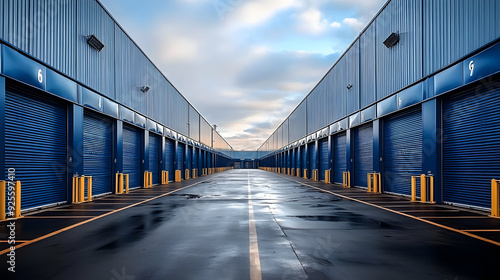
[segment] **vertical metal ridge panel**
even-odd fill
[[[115,98],[114,78],[115,62],[115,23],[112,19],[99,4],[97,1],[93,0],[78,0],[77,17],[77,79],[97,91],[111,98]],[[99,52],[88,45],[85,37],[93,34],[106,46]]]
[[[212,129],[211,125],[205,120],[206,119],[200,118],[200,134],[201,132],[200,138],[200,142],[210,147],[212,146]]]
[[[407,195],[410,195],[411,176],[417,176],[422,174],[422,114],[420,105],[414,108],[397,113],[384,119],[383,126],[384,136],[383,151],[384,155],[383,159],[384,167],[384,191]],[[420,188],[417,188],[417,195],[420,196]]]
[[[131,125],[123,124],[123,173],[129,174],[129,184],[131,188],[140,187],[141,185],[141,166],[142,162],[141,151],[141,131],[137,128]]]
[[[295,141],[307,135],[306,128],[306,102],[302,102],[289,117],[289,133],[290,141]]]
[[[360,104],[361,108],[365,107],[375,102],[377,98],[376,93],[376,75],[375,58],[377,45],[376,44],[376,25],[372,23],[360,37]],[[381,47],[386,47],[384,46],[378,46]]]
[[[77,22],[76,18],[76,1],[72,0],[31,0],[29,4],[30,6],[29,19],[29,48],[28,53],[67,75],[76,79],[76,42],[77,40],[76,27]]]
[[[45,205],[67,201],[66,150],[67,145],[66,134],[67,127],[66,114],[66,106],[45,97],[35,95],[33,91],[7,86],[5,100],[5,136],[5,160],[5,169],[5,176],[9,168],[15,168],[16,180],[22,181],[22,210]]]
[[[354,145],[355,149],[354,156],[354,167],[355,165],[354,178],[355,186],[367,187],[367,173],[373,172],[373,123],[368,123],[357,128],[354,132]]]
[[[278,128],[277,133],[277,137],[278,141],[277,146],[278,149],[283,147],[284,146],[283,139],[283,127],[281,124]]]
[[[376,62],[377,78],[376,82],[377,90],[377,99],[383,98],[422,78],[422,1],[392,0],[385,8],[375,20],[376,28]],[[387,48],[383,45],[383,41],[393,32],[398,32],[400,36],[400,40],[398,44],[391,48]]]
[[[169,90],[169,98],[168,102],[169,118],[170,122],[169,123],[170,127],[179,132],[185,135],[189,134],[187,123],[188,125],[189,112],[188,103],[180,94],[175,88],[171,87]]]
[[[500,162],[497,157],[500,153],[500,146],[498,140],[500,136],[500,112],[495,105],[500,103],[500,82],[497,81],[493,83],[483,84],[452,95],[443,101],[443,189],[444,201],[487,208],[491,208],[491,179],[500,177]]]
[[[11,44],[16,47],[26,52],[30,51],[29,50],[29,33],[28,29],[29,17],[29,0],[1,0],[0,5],[3,5],[2,23],[3,35],[3,39]]]
[[[329,111],[328,109],[330,122],[337,120],[347,115],[347,80],[346,61],[345,56],[340,60],[339,60],[334,68],[330,72],[327,77],[328,77],[330,88],[327,102],[330,106]]]
[[[283,143],[284,145],[288,145],[291,141],[289,141],[289,121],[287,118],[283,123]]]
[[[359,104],[360,96],[359,65],[360,58],[359,45],[359,40],[356,40],[348,51],[345,55],[346,65],[347,79],[344,85],[347,89],[348,84],[352,86],[352,88],[346,91],[347,97],[347,109],[346,113],[350,114],[360,109]],[[329,123],[324,122],[322,126],[328,125]]]
[[[149,170],[152,174],[152,183],[154,184],[158,184],[159,182],[160,158],[161,160],[160,153],[160,137],[157,136],[151,133],[149,135]]]
[[[200,141],[200,116],[198,112],[191,106],[189,106],[189,137],[195,140],[196,141]]]
[[[334,164],[333,168],[334,180],[335,183],[342,183],[343,178],[343,174],[347,169],[346,163],[347,151],[347,143],[346,132],[342,132],[334,136]]]
[[[120,28],[116,26],[115,38],[116,46],[115,58],[116,64],[115,78],[116,80],[116,100],[129,107],[134,109],[143,114],[147,115],[148,94],[143,93],[138,89],[142,86],[149,85],[150,80],[146,71],[147,66],[145,57],[142,53]],[[151,91],[155,92],[158,88],[152,88]]]
[[[423,40],[424,44],[424,74],[428,75],[444,67],[486,44],[500,37],[500,3],[496,0],[470,0],[466,1],[454,0],[445,0],[439,1],[423,0],[424,36]]]

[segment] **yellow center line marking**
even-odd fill
[[[407,213],[411,212],[460,212],[460,210],[448,210],[444,209],[428,210],[424,209],[422,210],[403,210],[399,212],[403,212]]]
[[[490,243],[494,245],[500,246],[500,242],[495,241],[485,238],[479,236],[466,231],[457,229],[450,227],[418,217],[414,216],[404,213],[391,209],[385,207],[362,201],[357,199],[342,195],[310,185],[305,183],[281,176],[282,177],[290,180],[305,186],[324,192],[346,199],[357,202],[374,207],[384,210],[410,218],[426,223],[445,229],[465,235],[476,239]]]
[[[500,232],[500,229],[475,229],[471,230],[465,230],[463,231],[470,232]]]
[[[260,259],[259,255],[258,242],[255,222],[253,206],[252,198],[250,181],[249,172],[248,173],[248,196],[249,218],[249,241],[250,263],[250,280],[261,280],[262,278]]]
[[[471,219],[480,218],[478,219],[491,218],[487,216],[423,216],[418,218],[427,219],[446,219],[450,218],[455,219]]]
[[[199,181],[199,182],[168,192],[146,200],[129,205],[124,207],[95,217],[69,226],[42,236],[16,246],[16,250],[23,247],[45,239],[77,227],[91,222],[110,215],[136,206],[171,194],[199,184],[205,181]],[[6,253],[10,252],[10,248],[0,251],[0,255],[6,254]],[[211,177],[214,178],[216,177]]]
[[[51,218],[58,219],[62,219],[66,218],[68,219],[72,219],[79,218],[77,219],[84,218],[92,218],[96,216],[25,216],[22,218],[27,219],[53,219]]]
[[[68,209],[50,209],[43,212],[49,212],[56,211],[60,212],[69,211],[69,212],[74,211],[106,211],[112,211],[116,209],[84,209],[80,208],[76,209],[71,209],[72,208]]]

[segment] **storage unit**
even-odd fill
[[[142,132],[140,129],[128,124],[123,124],[123,173],[129,174],[129,184],[130,188],[141,187],[141,176],[142,172],[141,168],[142,164],[141,149],[141,138]]]
[[[301,165],[301,158],[300,147],[298,147],[295,149],[296,153],[296,163],[295,168],[300,168],[298,169],[302,168]]]
[[[35,90],[26,88],[16,84],[7,84],[5,100],[5,134],[1,136],[5,138],[5,178],[8,177],[8,169],[15,169],[15,180],[21,181],[22,185],[21,189],[22,205],[23,210],[67,201],[66,150],[67,145],[66,140],[66,104],[58,102],[46,95],[42,95]]]
[[[92,181],[93,187],[92,191],[94,195],[109,193],[113,192],[114,189],[112,184],[113,168],[113,146],[112,142],[113,136],[113,122],[102,115],[89,110],[85,110],[84,115],[84,121],[83,126],[84,130],[83,137],[83,171],[85,176],[92,176]]]
[[[500,136],[500,110],[496,107],[500,102],[500,85],[498,81],[487,86],[479,85],[452,95],[443,101],[443,201],[450,203],[455,203],[486,208],[490,208],[490,189],[491,179],[500,179],[500,146],[499,142]]]
[[[165,170],[169,172],[169,181],[173,181],[174,179],[175,173],[174,168],[175,144],[172,140],[167,138],[165,141],[164,162],[164,164]]]
[[[161,155],[160,153],[161,149],[160,150],[161,143],[161,138],[157,135],[150,133],[149,136],[149,170],[152,174],[152,185],[156,185],[160,183],[160,169],[161,163],[160,165]]]
[[[373,130],[372,123],[368,123],[359,127],[354,130],[354,185],[360,187],[367,187],[367,174],[373,172]]]
[[[324,181],[325,179],[325,171],[329,169],[330,169],[330,154],[329,143],[328,138],[324,138],[320,140],[319,141],[319,176],[320,180]]]
[[[198,149],[195,147],[193,147],[192,163],[193,161],[192,169],[198,169]],[[196,174],[197,176],[199,175],[197,174]]]
[[[193,166],[192,163],[193,151],[193,147],[188,145],[187,147],[186,158],[186,162],[185,169],[188,169],[191,174]]]
[[[346,132],[342,132],[335,135],[333,139],[334,139],[334,177],[333,182],[342,184],[343,178],[343,174],[346,170],[347,154]]]
[[[302,172],[301,177],[304,177],[303,170],[306,169],[307,169],[307,175],[309,176],[311,173],[310,169],[309,171],[308,156],[308,152],[306,149],[306,145],[304,145],[300,147],[301,160]]]
[[[177,150],[176,152],[175,169],[181,171],[181,178],[184,178],[184,173],[185,173],[184,169],[185,163],[185,144],[178,142]]]
[[[308,178],[312,178],[312,170],[318,169],[318,153],[316,145],[316,142],[312,142],[308,144],[309,162],[310,172],[309,170]]]
[[[411,195],[411,176],[417,176],[422,174],[422,119],[421,106],[419,105],[412,109],[401,112],[390,116],[384,119],[383,126],[383,141],[384,187],[384,192],[396,193],[406,195]],[[417,188],[417,196],[420,196],[420,188]]]

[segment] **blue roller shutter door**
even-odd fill
[[[160,158],[161,160],[160,153],[160,137],[156,135],[150,133],[149,138],[149,171],[152,172],[152,182],[154,185],[159,184],[160,168]]]
[[[303,178],[303,174],[304,176],[303,171],[304,169],[308,169],[308,174],[310,174],[310,172],[308,164],[308,157],[306,149],[306,145],[302,145],[304,146],[301,146],[301,156],[302,174],[301,174]]]
[[[187,147],[186,162],[186,166],[185,168],[189,170],[190,174],[192,171],[192,161],[193,147],[189,146]]]
[[[301,158],[300,147],[296,148],[296,168],[301,168]]]
[[[198,169],[198,151],[194,146],[193,149],[193,164],[192,168],[194,169]],[[197,174],[196,174],[197,176],[199,175]]]
[[[295,149],[293,149],[289,152],[291,152],[291,158],[290,160],[291,164],[290,168],[295,169],[296,163],[296,161],[295,156],[296,158],[296,153]]]
[[[113,155],[112,134],[113,123],[102,115],[89,111],[85,111],[84,116],[84,133],[83,155],[84,161],[83,165],[84,175],[88,176],[92,176],[93,193],[95,195],[113,192],[112,179],[112,166],[113,162],[112,157]]]
[[[175,165],[176,170],[180,170],[181,172],[181,178],[184,178],[184,161],[185,149],[185,145],[182,143],[178,143],[176,154],[176,167]]]
[[[411,110],[396,114],[384,120],[384,191],[398,194],[411,195],[411,176],[416,176],[422,174],[422,116],[420,106]],[[420,196],[420,188],[417,188],[417,196]]]
[[[496,107],[500,102],[500,87],[499,82],[488,84],[488,88],[478,87],[455,94],[443,101],[443,198],[445,202],[462,204],[487,208],[491,208],[491,178],[500,179],[500,110]]]
[[[320,159],[319,170],[319,174],[320,180],[324,181],[325,179],[325,171],[329,169],[329,153],[328,138],[324,138],[319,141],[319,153]]]
[[[174,167],[174,156],[175,154],[174,149],[175,145],[174,141],[173,141],[169,139],[165,139],[165,153],[164,164],[166,169],[165,170],[169,172],[169,181],[173,181],[174,179],[175,174]]]
[[[355,139],[354,163],[355,169],[355,186],[363,187],[367,187],[367,173],[373,173],[373,135],[372,122],[359,127],[355,131],[354,139]]]
[[[8,178],[8,168],[15,169],[15,180],[21,181],[22,210],[67,201],[66,136],[66,105],[58,103],[46,97],[36,95],[31,89],[25,89],[21,87],[8,85],[5,99],[5,134],[1,137],[5,137],[5,178]]]
[[[130,188],[135,188],[141,186],[141,165],[142,161],[141,152],[141,130],[130,125],[124,124],[123,129],[123,173],[129,174],[129,184]]]
[[[334,182],[342,184],[343,176],[343,172],[346,172],[347,151],[346,140],[346,133],[344,132],[336,135],[335,134],[334,141]]]
[[[312,170],[317,169],[318,169],[318,156],[316,144],[315,142],[312,142],[308,144],[309,157],[310,161],[309,163],[311,171],[310,169],[308,176],[310,178],[312,178]]]

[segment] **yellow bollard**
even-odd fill
[[[77,203],[78,201],[78,195],[77,197],[78,189],[78,177],[74,176],[73,175],[72,192],[72,203]]]
[[[367,173],[367,192],[371,193],[369,192],[371,192],[372,178],[373,173]]]
[[[307,169],[303,169],[303,177],[304,179],[308,179],[307,174]]]
[[[15,209],[14,218],[21,218],[21,181],[16,181],[15,186]]]
[[[191,179],[190,178],[190,174],[189,169],[185,169],[185,180]]]
[[[429,176],[430,180],[430,201],[431,203],[435,203],[434,198],[434,178],[433,176]]]
[[[86,176],[87,180],[87,201],[92,201],[92,176]]]
[[[421,182],[421,202],[427,202],[427,183],[426,176],[427,175],[423,174],[420,176]]]
[[[192,172],[192,177],[193,179],[196,178],[196,169],[193,169]]]
[[[346,188],[350,188],[350,173],[348,170],[347,172],[343,172],[343,187]]]
[[[149,172],[149,186],[151,189],[153,185],[152,184],[152,176],[153,176],[152,172]]]
[[[78,202],[83,202],[85,201],[84,196],[84,178],[85,180],[84,176],[82,176],[78,178],[79,182],[78,185],[79,191],[79,195]]]
[[[412,176],[411,179],[411,200],[412,202],[416,201],[416,182],[417,176]]]
[[[0,181],[0,220],[5,220],[6,218],[6,185],[5,181]]]
[[[329,170],[325,170],[325,183],[330,183],[330,168]]]
[[[373,176],[373,192],[376,193],[381,193],[381,177],[380,173],[374,173]]]
[[[128,194],[129,192],[129,174],[124,174],[125,178],[125,183],[126,181],[125,188],[125,194]]]
[[[494,217],[500,217],[500,203],[499,199],[500,185],[500,180],[491,179],[491,216]]]
[[[124,184],[123,179],[124,181],[123,173],[120,173],[119,176],[119,185],[118,192],[119,194],[123,194]]]

